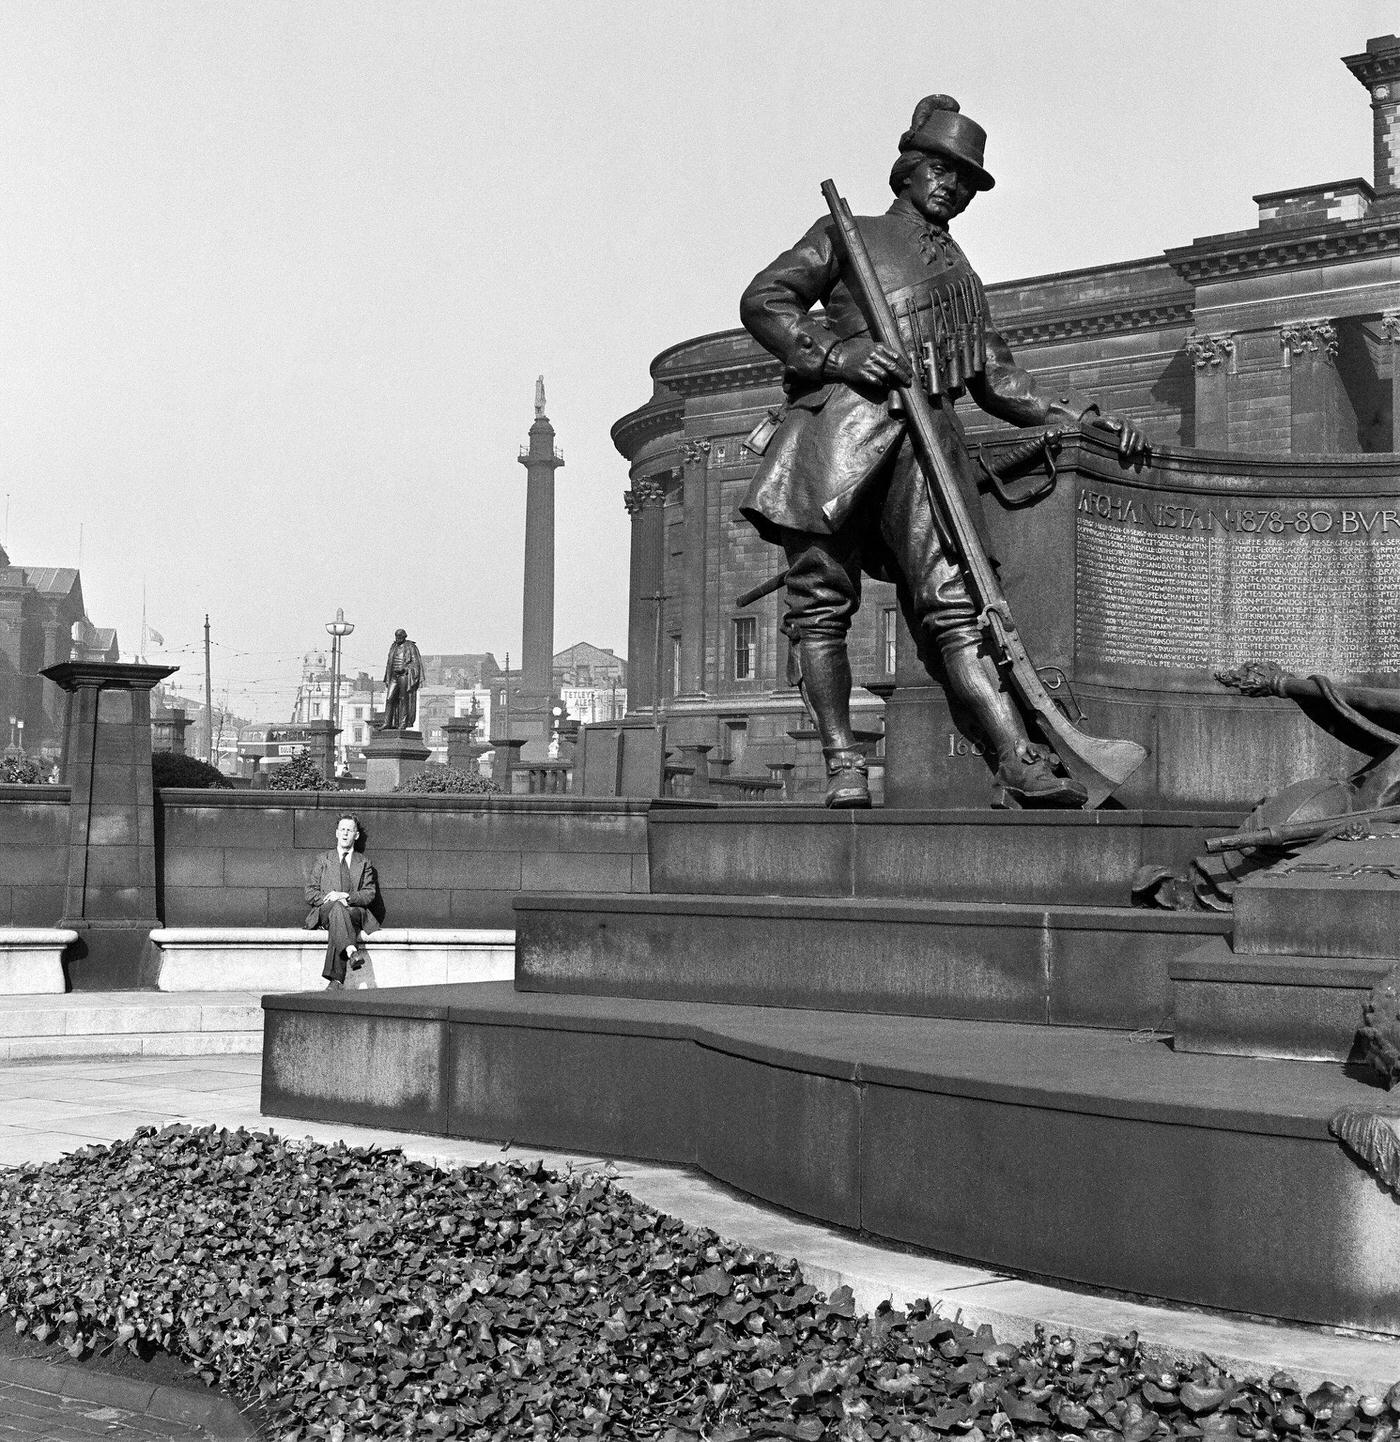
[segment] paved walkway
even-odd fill
[[[0,1065],[0,1166],[51,1160],[74,1148],[127,1136],[139,1126],[181,1122],[261,1129],[359,1145],[400,1146],[411,1157],[447,1165],[539,1157],[556,1168],[607,1165],[619,1184],[646,1204],[749,1245],[801,1260],[811,1282],[826,1289],[850,1284],[862,1309],[871,1309],[887,1296],[900,1306],[926,1296],[973,1326],[988,1321],[1007,1341],[1026,1338],[1039,1320],[1063,1334],[1095,1338],[1136,1328],[1147,1343],[1185,1356],[1203,1351],[1240,1374],[1265,1375],[1281,1367],[1305,1383],[1331,1378],[1383,1393],[1400,1375],[1400,1344],[1177,1309],[1144,1305],[1022,1281],[966,1265],[884,1248],[749,1201],[703,1175],[672,1167],[556,1153],[338,1125],[263,1118],[259,1111],[260,1059],[254,1055],[46,1062]],[[19,1437],[82,1437],[89,1434],[33,1431]],[[138,1437],[181,1434],[136,1431]]]
[[[65,1380],[56,1378],[50,1385],[27,1385],[0,1377],[0,1442],[83,1442],[87,1439],[105,1438],[120,1442],[186,1442],[211,1435],[202,1429],[193,1429],[104,1401],[66,1395],[52,1387],[65,1387]]]

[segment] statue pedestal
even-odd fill
[[[411,777],[422,773],[432,751],[424,744],[421,732],[413,729],[376,732],[363,751],[366,763],[365,791],[371,793],[391,792]]]
[[[1358,840],[1322,839],[1241,882],[1235,891],[1234,932],[1175,960],[1170,967],[1177,1051],[1343,1062],[1350,1058],[1370,992],[1400,961],[1400,827],[1377,824],[1373,834]]]

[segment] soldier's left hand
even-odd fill
[[[1119,435],[1118,450],[1121,463],[1128,463],[1147,456],[1150,448],[1143,432],[1126,418],[1110,413],[1103,413],[1092,418],[1091,423],[1098,428]]]

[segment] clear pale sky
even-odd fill
[[[912,0],[908,3],[750,0],[512,0],[5,0],[0,7],[0,507],[0,537],[18,565],[77,564],[93,621],[118,628],[124,653],[139,644],[142,601],[186,687],[202,686],[202,617],[212,616],[215,697],[256,718],[287,715],[303,651],[322,646],[338,605],[354,623],[346,666],[379,671],[394,627],[404,626],[425,651],[520,653],[525,471],[517,464],[541,371],[566,467],[557,473],[556,648],[583,640],[626,652],[627,468],[608,438],[614,420],[647,400],[651,357],[677,340],[734,326],[742,286],[822,212],[819,182],[833,176],[858,212],[884,209],[897,138],[922,94],[951,92],[989,132],[987,163],[999,182],[958,223],[958,237],[988,282],[1136,257],[1254,223],[1253,194],[1372,173],[1369,98],[1338,58],[1400,28],[1397,0]]]

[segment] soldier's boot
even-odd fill
[[[829,808],[861,808],[871,806],[865,757],[856,744],[850,721],[851,672],[844,638],[802,638],[799,649],[803,693],[820,735],[828,779],[824,803]]]
[[[963,711],[997,759],[996,778],[1008,802],[1019,807],[1083,808],[1088,793],[1079,782],[1056,771],[1058,759],[1052,751],[1029,740],[1022,717],[1001,687],[991,663],[980,654],[979,636],[971,627],[957,628],[938,639],[954,703]]]

